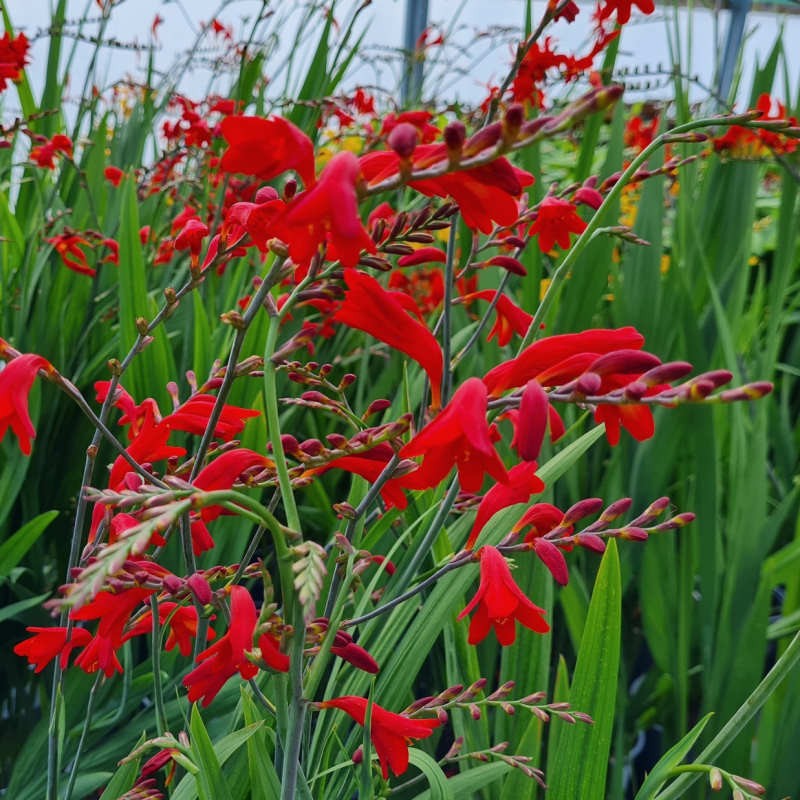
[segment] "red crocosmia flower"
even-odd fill
[[[252,175],[268,182],[287,170],[294,170],[299,174],[307,189],[315,184],[314,148],[310,139],[294,125],[281,117],[263,118],[238,115],[224,118],[220,126],[221,133],[229,145],[222,157],[220,165],[223,171]]]
[[[466,224],[471,228],[490,234],[495,223],[506,226],[514,224],[519,216],[517,199],[521,194],[524,187],[533,183],[533,175],[513,166],[503,156],[485,165],[437,177],[409,182],[409,186],[427,196],[452,197],[459,206]],[[370,152],[360,158],[362,173],[370,184],[378,183],[399,173],[401,161],[393,150]],[[434,144],[418,146],[412,155],[413,167],[417,170],[430,167],[448,160],[447,144]]]
[[[184,228],[187,222],[193,219],[200,220],[197,211],[190,205],[186,204],[179,214],[171,221],[171,233],[175,234],[183,228]]]
[[[71,139],[65,135],[61,134],[56,134],[49,140],[45,140],[43,144],[33,147],[30,152],[30,160],[42,168],[55,169],[55,156],[60,153],[70,157],[73,155],[73,145]]]
[[[317,251],[320,245],[328,239],[332,249],[328,254],[329,259],[338,259],[346,268],[355,266],[364,250],[370,253],[376,252],[376,245],[362,224],[359,216],[356,186],[360,178],[359,160],[351,152],[341,152],[334,156],[324,169],[316,186],[294,197],[287,205],[286,209],[276,222],[277,235],[288,243],[292,259],[300,265],[306,264]]]
[[[104,176],[112,186],[117,187],[119,186],[124,176],[124,171],[118,167],[114,166],[109,166],[104,169]]]
[[[439,484],[455,465],[458,469],[459,481],[463,491],[474,493],[480,490],[485,473],[489,473],[495,480],[505,484],[509,481],[505,468],[494,448],[486,417],[487,407],[487,390],[479,378],[470,378],[459,387],[446,407],[407,444],[400,451],[401,457],[408,458],[422,455],[423,459],[420,469],[406,477],[404,483],[412,489],[431,488]]]
[[[430,124],[433,116],[430,112],[423,110],[411,110],[397,114],[391,113],[387,114],[382,123],[380,134],[381,137],[387,137],[392,130],[399,125],[405,123],[413,125],[419,131],[422,143],[427,144],[434,141],[441,131],[435,126]]]
[[[52,244],[66,267],[77,273],[94,277],[96,273],[95,269],[89,266],[85,252],[80,247],[85,246],[91,247],[90,241],[75,233],[63,233],[50,238],[45,241]]]
[[[546,633],[550,628],[543,616],[544,611],[529,600],[513,579],[507,561],[495,547],[485,546],[479,551],[480,565],[480,582],[478,592],[458,616],[459,621],[477,607],[477,611],[471,619],[468,640],[469,644],[477,644],[485,638],[493,627],[500,645],[505,646],[512,645],[516,637],[515,621],[519,621],[524,626],[538,633]]]
[[[563,376],[562,382],[576,378],[600,355],[622,349],[641,349],[645,338],[631,326],[617,329],[591,329],[579,333],[558,335],[541,339],[528,346],[518,357],[502,363],[490,370],[485,377],[484,381],[491,396],[498,396],[508,389],[520,387],[533,378],[540,379],[542,373],[570,357],[586,354],[592,354],[582,359],[576,368]],[[540,381],[544,385],[558,385],[554,383]]]
[[[308,471],[318,473],[333,469],[339,469],[359,475],[371,483],[375,482],[378,477],[394,455],[394,451],[388,443],[380,443],[375,447],[363,453],[343,456],[335,459],[322,467]],[[387,481],[382,486],[380,494],[387,506],[402,509],[406,508],[408,502],[403,490],[403,478],[395,478]]]
[[[644,121],[640,116],[636,115],[629,119],[626,124],[624,134],[624,142],[625,146],[634,148],[640,152],[648,146],[653,140],[658,131],[660,120],[658,115],[654,116],[649,122]]]
[[[636,6],[643,14],[648,15],[654,12],[655,7],[653,0],[605,0],[605,4],[601,5],[596,18],[601,21],[609,18],[612,14],[616,13],[616,20],[619,25],[624,25],[629,21],[631,13],[632,7]]]
[[[198,628],[198,618],[197,611],[194,606],[183,606],[171,601],[161,601],[159,605],[159,623],[162,627],[168,625],[170,632],[165,644],[165,650],[171,650],[177,645],[180,652],[183,656],[191,655]],[[152,629],[152,612],[148,610],[124,636],[125,641],[132,638],[149,633]],[[209,627],[207,633],[208,639],[214,639],[216,635],[215,631]]]
[[[12,39],[10,31],[6,31],[0,39],[0,91],[6,89],[8,80],[15,82],[20,80],[22,71],[26,63],[29,44],[27,37],[21,33]]]
[[[95,645],[87,654],[88,647],[76,660],[76,664],[86,671],[93,671],[92,667],[101,669],[108,675],[116,671],[117,658],[116,653],[125,640],[125,627],[134,611],[156,590],[134,587],[115,593],[105,591],[98,593],[91,602],[70,612],[70,620],[99,620]]]
[[[390,288],[402,293],[398,298],[404,306],[422,321],[424,316],[433,312],[441,305],[444,297],[444,281],[441,269],[418,269],[407,274],[401,270],[396,270],[391,273],[388,284]],[[414,307],[411,308],[404,303],[403,296],[413,302]]]
[[[54,658],[59,657],[61,670],[66,669],[72,649],[88,645],[92,638],[91,633],[85,629],[73,627],[68,636],[68,629],[64,627],[26,627],[27,632],[35,634],[14,646],[13,650],[17,655],[26,657],[30,664],[35,666],[35,672],[39,674]]]
[[[602,404],[597,406],[594,416],[596,423],[605,423],[605,431],[607,439],[610,445],[614,446],[619,444],[621,429],[623,427],[638,441],[644,441],[652,437],[655,432],[655,426],[651,409],[645,405],[616,405]]]
[[[560,524],[564,517],[564,512],[552,504],[546,503],[537,503],[530,507],[512,529],[515,534],[530,526],[531,530],[526,534],[524,541],[529,543],[538,537],[544,536]],[[564,531],[565,537],[571,533],[572,527]]]
[[[197,435],[203,435],[216,401],[214,396],[206,394],[196,394],[191,397],[163,420],[171,429],[183,431]],[[259,416],[259,411],[231,405],[224,404],[222,410],[213,432],[214,437],[229,441],[242,432],[248,419]]]
[[[259,636],[258,641],[258,647],[261,652],[261,657],[266,664],[272,669],[279,672],[288,672],[290,665],[290,661],[289,656],[280,651],[280,637],[270,631]]]
[[[35,431],[28,408],[29,395],[34,381],[39,370],[49,370],[53,368],[44,357],[34,354],[22,354],[8,361],[0,372],[0,441],[4,436],[9,427],[17,437],[21,452],[25,455],[31,454],[31,439],[35,437]],[[0,354],[1,356],[7,343],[0,338]]]
[[[188,690],[188,697],[190,702],[201,700],[204,707],[209,705],[228,679],[238,672],[243,679],[250,679],[258,673],[258,667],[246,658],[245,652],[252,649],[254,628],[257,622],[257,614],[254,602],[248,591],[243,586],[232,586],[230,590],[231,622],[228,632],[222,636],[213,644],[198,655],[199,665],[183,678],[183,684]]]
[[[516,465],[508,471],[508,484],[498,483],[491,487],[483,497],[478,507],[477,514],[465,547],[470,550],[474,545],[481,531],[492,516],[501,510],[515,504],[527,502],[532,495],[544,491],[545,485],[536,474],[537,462],[530,461]]]
[[[190,251],[192,263],[197,264],[199,260],[199,256],[202,246],[202,240],[209,234],[209,228],[200,219],[192,218],[187,221],[178,235],[175,240],[175,249],[180,251],[185,249]]]
[[[540,250],[545,253],[550,252],[556,243],[563,249],[568,249],[570,245],[570,233],[580,234],[586,229],[587,224],[577,213],[576,206],[570,202],[553,197],[546,197],[539,205],[536,218],[529,230],[529,235],[537,234]]]
[[[139,429],[126,451],[140,464],[150,463],[167,459],[174,456],[179,457],[187,454],[184,448],[167,444],[171,431],[170,425],[160,422],[156,422],[153,406],[147,405],[144,410],[144,415]],[[129,463],[119,455],[112,466],[109,478],[109,488],[114,489],[119,488],[125,476],[133,470]]]
[[[364,331],[417,361],[430,378],[432,401],[435,408],[440,407],[440,390],[443,372],[443,357],[440,345],[426,326],[410,318],[392,292],[388,292],[372,277],[349,268],[345,273],[345,281],[348,288],[343,305],[334,316],[334,320],[348,326]]]
[[[274,464],[271,460],[261,454],[245,448],[237,448],[223,453],[199,472],[193,483],[198,489],[208,492],[218,490],[230,489],[243,473],[256,467],[264,467]],[[206,523],[213,521],[221,515],[232,513],[219,506],[212,506],[203,507],[192,521],[190,526],[194,554],[198,555],[214,546],[214,541],[209,532]]]
[[[504,346],[510,342],[514,334],[524,337],[534,318],[513,302],[507,295],[500,293],[495,306],[496,320],[487,337],[487,342],[496,336],[499,347]],[[467,304],[477,299],[493,301],[498,294],[495,290],[483,290],[463,295],[459,301]]]
[[[383,778],[388,779],[390,769],[395,776],[400,776],[407,770],[409,762],[409,740],[427,738],[442,724],[438,718],[428,719],[412,719],[406,716],[391,712],[374,703],[371,707],[370,728],[370,738],[378,756],[381,767]],[[343,696],[319,703],[320,708],[335,708],[345,712],[359,725],[364,726],[368,704],[367,699],[355,696]]]
[[[398,260],[398,266],[402,267],[409,266],[414,266],[422,264],[435,262],[442,263],[446,263],[446,254],[440,248],[432,247],[422,247],[417,249],[412,253],[402,256]]]

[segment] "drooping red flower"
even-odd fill
[[[43,143],[32,148],[30,152],[30,160],[42,168],[55,169],[55,157],[59,154],[63,154],[69,157],[73,156],[73,144],[70,138],[63,134],[56,134],[49,140],[45,140]]]
[[[174,430],[179,430],[202,436],[207,426],[216,401],[216,397],[208,394],[195,394],[183,403],[173,412],[166,417],[162,421]],[[229,441],[242,432],[248,419],[261,415],[259,411],[227,404],[224,404],[213,432],[214,437]]]
[[[520,387],[536,377],[542,385],[554,386],[579,377],[599,355],[622,349],[641,349],[645,338],[634,328],[629,326],[617,329],[591,329],[578,333],[556,335],[538,340],[523,350],[518,357],[499,364],[486,374],[484,381],[491,396],[498,396],[508,389]],[[541,375],[557,365],[566,364],[568,358],[581,356],[570,369],[564,369],[557,383],[553,375],[545,382]]]
[[[496,336],[499,347],[504,346],[510,342],[514,334],[524,337],[532,321],[533,317],[513,302],[507,295],[500,293],[495,306],[496,320],[487,337],[487,342]],[[498,294],[495,290],[482,290],[464,295],[459,299],[465,304],[480,299],[492,302]]]
[[[268,182],[287,170],[294,170],[299,174],[306,188],[313,186],[315,182],[314,150],[312,142],[300,129],[281,117],[264,118],[236,115],[222,119],[220,129],[229,146],[223,155],[220,164],[222,171],[252,175]]]
[[[75,233],[67,232],[45,239],[48,243],[53,245],[65,266],[75,272],[92,277],[96,275],[96,270],[88,264],[86,253],[80,248],[84,246],[91,247],[91,243],[85,238]]]
[[[477,514],[465,546],[466,549],[471,549],[477,540],[480,533],[492,516],[501,510],[515,504],[527,502],[532,495],[544,491],[545,485],[536,474],[538,466],[535,461],[519,463],[508,471],[508,484],[497,483],[490,488],[482,498],[478,507]]]
[[[525,595],[513,579],[507,561],[495,547],[485,546],[479,551],[480,563],[480,582],[478,591],[469,603],[458,616],[459,621],[477,607],[477,611],[471,619],[468,640],[469,644],[478,644],[488,635],[490,629],[494,628],[499,643],[503,646],[511,645],[515,641],[516,633],[515,622],[519,621],[524,626],[538,633],[546,633],[550,628],[543,616],[544,610],[532,603]]]
[[[9,427],[18,439],[21,452],[25,455],[31,454],[31,439],[35,437],[35,430],[31,420],[28,405],[29,394],[39,369],[50,369],[51,365],[44,357],[34,354],[23,354],[6,362],[0,373],[0,441],[4,436]],[[7,344],[0,338],[0,356]]]
[[[324,169],[316,185],[292,199],[275,223],[277,235],[288,244],[292,260],[305,266],[325,241],[329,241],[328,259],[337,259],[346,267],[355,267],[363,250],[372,253],[376,252],[376,246],[361,222],[358,211],[357,184],[360,179],[359,160],[351,152],[341,152],[334,156]]]
[[[578,215],[576,206],[569,201],[547,196],[539,205],[536,217],[529,230],[529,235],[537,235],[540,250],[545,253],[550,252],[556,243],[563,249],[568,249],[570,245],[570,233],[580,234],[586,229],[587,223]]]
[[[648,15],[654,12],[655,7],[653,0],[607,0],[600,6],[597,18],[601,21],[609,18],[612,14],[616,14],[616,20],[617,24],[622,25],[626,24],[630,19],[632,7],[636,6],[643,14]]]
[[[12,38],[11,33],[7,30],[0,39],[0,92],[6,89],[8,80],[15,82],[20,80],[22,71],[27,62],[27,56],[29,45],[27,37],[22,33]]]
[[[58,657],[61,669],[66,669],[72,650],[79,647],[85,647],[92,639],[91,633],[85,629],[73,627],[69,635],[67,627],[27,627],[26,631],[34,635],[14,646],[13,650],[17,655],[26,657],[29,663],[35,666],[35,673],[41,672],[54,658]]]
[[[408,476],[403,482],[411,488],[431,488],[437,485],[444,479],[454,466],[458,468],[459,481],[463,491],[472,493],[480,491],[485,472],[501,483],[508,483],[509,479],[504,466],[493,445],[486,416],[488,399],[486,388],[479,378],[470,378],[459,387],[446,407],[407,444],[400,451],[401,458],[409,458],[422,455],[423,459],[420,469]]]
[[[70,612],[70,619],[83,621],[92,620],[99,620],[96,638],[96,649],[82,652],[75,664],[86,671],[93,671],[98,667],[107,674],[113,674],[117,661],[116,653],[125,641],[125,628],[131,616],[156,590],[137,587],[133,587],[117,592],[103,591],[97,594],[92,601],[81,607]]]
[[[430,380],[433,405],[438,408],[440,404],[440,390],[443,372],[443,357],[440,345],[426,326],[410,317],[393,293],[387,291],[372,277],[353,269],[345,270],[345,281],[348,288],[343,305],[334,316],[335,321],[366,332],[417,361],[426,372]]]
[[[244,448],[237,448],[222,453],[199,472],[193,483],[198,489],[208,492],[218,490],[230,489],[243,473],[256,467],[265,467],[274,463],[260,453]],[[207,528],[207,523],[217,519],[220,515],[233,513],[227,511],[221,506],[212,505],[202,508],[193,518],[190,527],[194,554],[198,555],[214,546],[214,541]]]
[[[183,250],[189,250],[191,255],[192,264],[195,265],[199,262],[199,256],[202,246],[202,241],[209,233],[209,228],[200,219],[192,218],[187,221],[175,239],[175,249],[180,251]]]
[[[164,647],[168,651],[177,646],[183,656],[191,655],[198,628],[198,615],[195,606],[183,606],[171,601],[161,601],[158,606],[159,623],[162,627],[166,624],[170,631]],[[147,610],[133,627],[125,633],[124,640],[148,633],[152,630],[152,612]],[[207,639],[214,639],[216,634],[213,629],[207,628]]]
[[[409,763],[409,740],[427,738],[442,724],[438,718],[428,719],[412,719],[404,715],[391,712],[374,703],[371,707],[370,728],[370,738],[377,754],[384,779],[388,779],[390,769],[395,776],[400,776],[407,770]],[[355,696],[343,696],[319,703],[320,708],[335,708],[345,712],[359,725],[364,726],[368,704],[367,698]]]
[[[118,167],[109,164],[104,170],[104,176],[112,186],[117,187],[119,186],[124,176],[124,171]]]
[[[188,698],[191,703],[200,700],[204,707],[209,705],[228,679],[238,672],[244,679],[250,679],[258,673],[258,667],[246,658],[245,652],[252,649],[254,631],[257,621],[257,611],[251,595],[244,587],[236,585],[230,588],[230,613],[231,620],[229,630],[208,648],[200,653],[197,658],[199,665],[184,677],[183,684],[188,690]]]
[[[530,173],[515,167],[503,156],[485,165],[422,180],[409,181],[409,186],[427,196],[452,197],[459,206],[465,223],[471,228],[490,234],[495,223],[506,226],[514,224],[519,216],[517,200],[525,187],[533,183],[533,177]],[[360,158],[361,169],[366,180],[371,184],[376,184],[399,173],[401,168],[401,161],[393,150],[370,152]],[[418,145],[411,157],[415,171],[448,162],[447,144]]]
[[[406,274],[403,270],[394,270],[389,277],[389,287],[402,293],[405,298],[410,298],[414,304],[413,313],[420,319],[436,310],[441,304],[445,295],[443,274],[441,269],[417,269]]]

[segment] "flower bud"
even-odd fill
[[[419,141],[419,132],[415,126],[407,122],[402,122],[395,126],[389,135],[387,140],[389,145],[397,154],[403,160],[409,159],[413,153]]]

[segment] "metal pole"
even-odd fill
[[[405,53],[405,66],[401,88],[401,101],[404,106],[419,102],[421,98],[423,81],[423,60],[416,51],[416,45],[419,38],[427,26],[428,22],[428,0],[407,0],[406,7],[403,46]]]
[[[730,14],[730,20],[719,72],[718,93],[722,100],[727,100],[732,84],[735,67],[738,60],[743,39],[746,19],[752,5],[752,0],[729,0]]]

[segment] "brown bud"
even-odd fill
[[[147,320],[143,317],[137,317],[135,322],[138,333],[142,336],[146,336],[148,333],[148,324]]]

